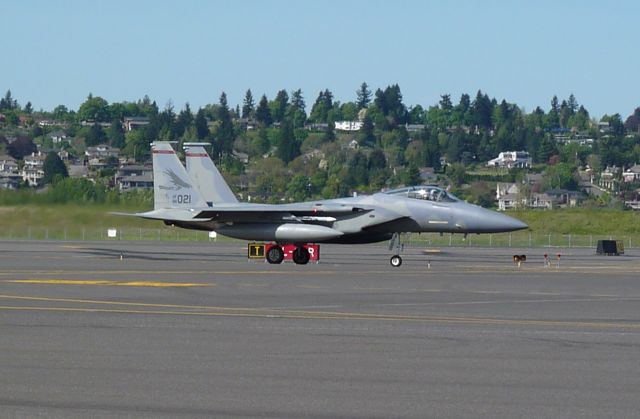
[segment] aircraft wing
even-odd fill
[[[298,219],[302,221],[335,221],[335,217],[343,217],[356,214],[360,215],[374,209],[369,207],[364,207],[347,204],[329,203],[325,204],[309,203],[300,203],[296,204],[280,204],[276,205],[262,204],[219,205],[209,208],[199,210],[195,216],[198,219],[210,219],[223,222],[228,221],[260,221],[267,220]]]

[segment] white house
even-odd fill
[[[359,121],[336,121],[335,124],[335,129],[339,131],[358,131],[362,128],[363,124],[363,122]]]
[[[640,180],[640,165],[636,164],[631,167],[623,171],[622,175],[623,179],[624,182],[627,183],[636,181]]]
[[[494,159],[488,161],[487,166],[494,167],[518,168],[531,167],[532,159],[527,151],[508,151],[506,152],[500,152],[498,157]]]
[[[39,182],[44,176],[44,161],[46,157],[40,152],[36,153],[32,153],[31,156],[24,156],[24,166],[21,173],[23,180],[29,183],[30,186],[38,186]]]

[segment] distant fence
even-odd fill
[[[403,235],[402,241],[405,246],[414,247],[545,247],[572,248],[595,248],[598,240],[622,240],[626,249],[640,247],[640,235],[571,235],[516,232],[509,233],[473,235],[469,234],[465,239],[463,234],[451,234],[425,233],[420,234],[414,233]],[[167,227],[154,229],[144,228],[121,228],[114,226],[117,232],[116,237],[109,237],[108,227],[100,228],[41,228],[37,227],[6,229],[0,230],[0,240],[32,240],[115,241],[119,240],[134,241],[189,241],[194,242],[227,241],[233,240],[218,235],[215,239],[209,236],[209,232]]]

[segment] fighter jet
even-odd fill
[[[516,219],[460,200],[440,187],[432,185],[414,186],[363,196],[285,204],[256,204],[239,202],[203,148],[199,145],[186,147],[187,173],[169,142],[155,142],[152,146],[154,186],[154,207],[152,211],[132,214],[146,219],[161,220],[166,224],[189,229],[213,231],[225,236],[244,240],[276,242],[267,251],[265,257],[269,263],[278,264],[284,260],[284,245],[296,245],[291,258],[297,264],[309,263],[308,243],[332,243],[351,244],[370,243],[391,240],[397,250],[390,260],[391,266],[398,267],[403,263],[399,253],[399,234],[411,232],[470,233],[494,233],[515,231],[527,228],[526,224]]]

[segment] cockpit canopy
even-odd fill
[[[401,195],[410,198],[426,200],[438,202],[455,202],[460,200],[440,187],[435,185],[421,185],[419,186],[412,186],[386,191],[385,194],[392,195]]]

